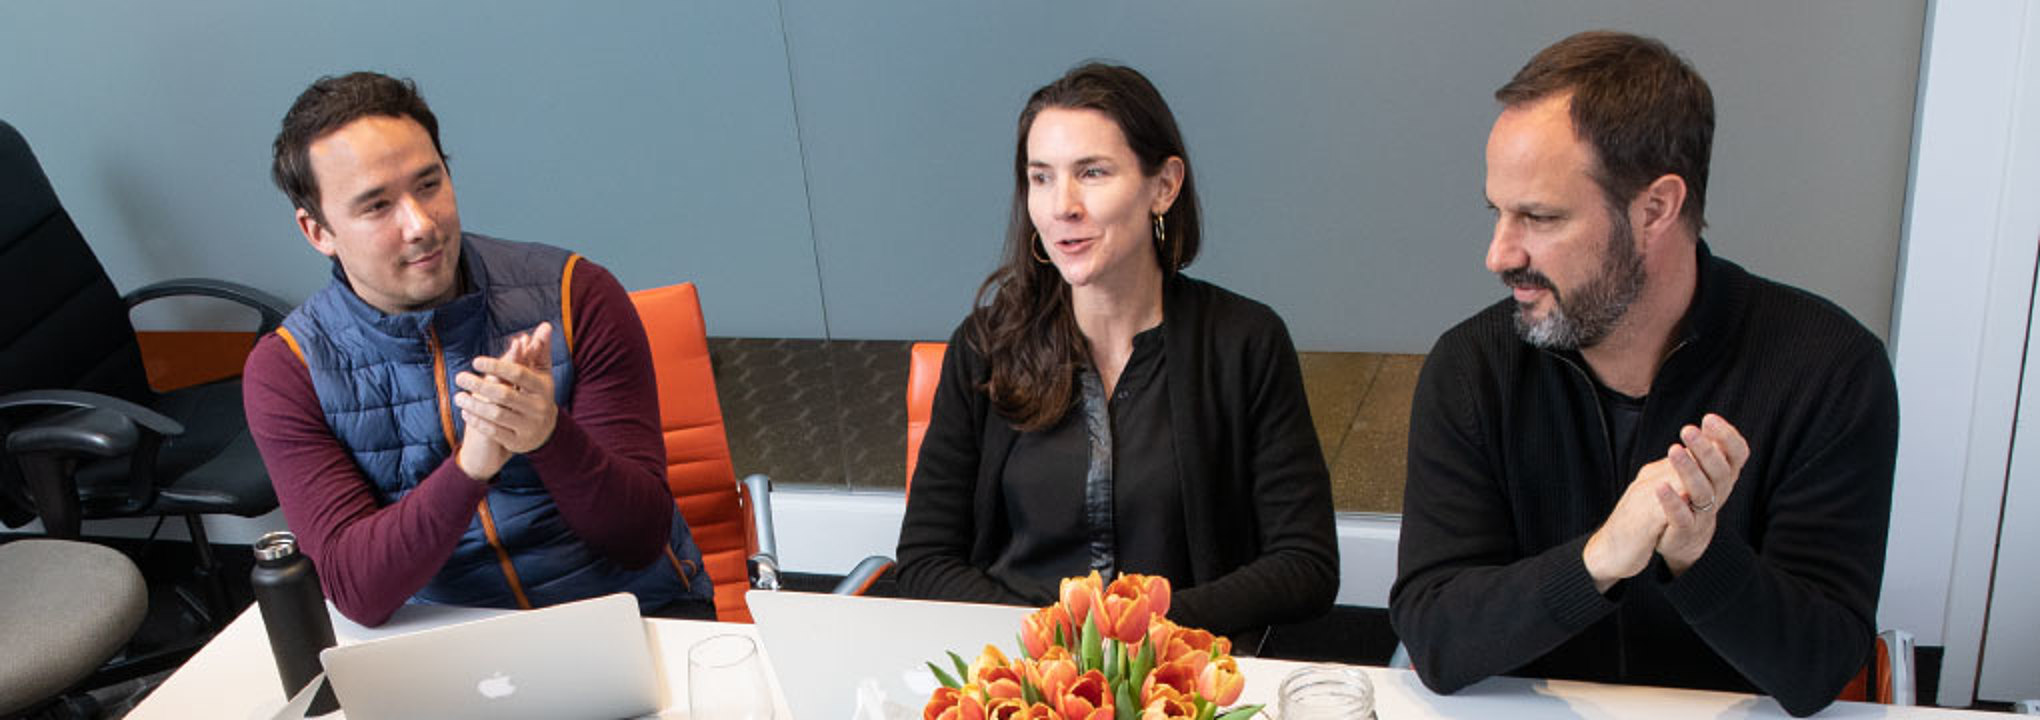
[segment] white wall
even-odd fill
[[[904,497],[888,493],[855,494],[774,490],[773,505],[779,550],[783,568],[804,572],[843,574],[868,555],[893,556],[904,511]],[[1394,576],[1399,520],[1396,516],[1369,514],[1343,514],[1337,518],[1336,530],[1341,562],[1341,585],[1336,601],[1341,604],[1385,608]]]
[[[1935,3],[1930,9],[1910,196],[1894,312],[1895,360],[1903,415],[1881,624],[1915,631],[1922,644],[1946,646],[1939,697],[1944,704],[1967,704],[1974,689],[1989,580],[2007,474],[2023,346],[2026,340],[2040,222],[2033,142],[2040,134],[2040,69],[2035,5],[2019,0]]]

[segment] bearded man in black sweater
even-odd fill
[[[1892,369],[1881,342],[1837,306],[1806,292],[1758,277],[1711,253],[1700,237],[1713,122],[1711,91],[1692,68],[1658,41],[1620,33],[1589,31],[1544,49],[1495,95],[1503,106],[1486,147],[1486,195],[1497,217],[1486,264],[1514,294],[1443,334],[1422,371],[1412,412],[1405,508],[1391,618],[1425,684],[1446,694],[1496,674],[1767,692],[1795,716],[1817,712],[1862,667],[1873,646],[1899,417]]]

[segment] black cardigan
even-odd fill
[[[1296,353],[1283,322],[1269,307],[1209,284],[1180,276],[1167,281],[1164,294],[1164,331],[1169,405],[1182,492],[1194,586],[1175,589],[1170,616],[1180,623],[1221,633],[1235,633],[1319,616],[1332,604],[1339,580],[1328,474],[1309,413]],[[898,572],[901,591],[916,598],[1045,605],[1056,598],[1012,589],[985,573],[1007,539],[999,482],[1018,431],[995,411],[983,387],[990,372],[972,346],[968,320],[951,336],[901,531]]]
[[[1677,348],[1664,362],[1645,401],[1628,467],[1614,468],[1615,455],[1586,364],[1577,353],[1540,351],[1519,339],[1513,327],[1514,302],[1506,299],[1443,334],[1423,368],[1413,406],[1398,579],[1391,593],[1391,619],[1427,686],[1448,693],[1496,673],[1768,692],[1795,716],[1826,706],[1864,662],[1871,647],[1889,515],[1898,418],[1893,372],[1881,343],[1841,309],[1813,295],[1760,278],[1708,253],[1699,246],[1699,284]],[[1656,557],[1651,567],[1600,595],[1582,561],[1583,544],[1607,516],[1637,470],[1678,440],[1678,429],[1710,412],[1721,414],[1747,439],[1752,451],[1730,496],[1720,507],[1716,533],[1701,559],[1674,580]]]

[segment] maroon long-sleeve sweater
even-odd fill
[[[319,406],[307,368],[279,337],[272,333],[260,339],[244,364],[244,404],[251,432],[263,458],[288,523],[304,552],[314,561],[326,592],[345,616],[365,625],[379,625],[441,569],[489,489],[460,470],[451,453],[411,492],[388,506],[379,506],[368,481],[329,428]],[[562,411],[550,440],[527,455],[572,532],[597,552],[627,567],[641,567],[662,554],[675,510],[664,481],[664,457],[652,363],[644,331],[626,291],[608,270],[584,259],[575,266],[569,293],[573,360],[578,370],[569,411]],[[554,333],[553,342],[565,341],[565,333]]]

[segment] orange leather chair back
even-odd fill
[[[719,619],[728,622],[752,622],[744,596],[750,585],[746,560],[749,555],[748,514],[743,511],[710,362],[703,316],[694,284],[682,284],[633,292],[631,297],[645,329],[654,364],[667,465],[667,485],[702,552],[707,572],[714,583]]]
[[[151,389],[160,393],[240,375],[247,356],[258,338],[257,333],[244,331],[137,331],[136,335],[146,376]]]
[[[1876,640],[1868,664],[1844,687],[1837,700],[1885,704],[1892,704],[1895,691],[1893,673],[1886,640],[1880,635]]]
[[[906,401],[907,409],[906,481],[909,494],[918,458],[918,453],[930,421],[932,403],[939,380],[942,362],[947,347],[946,343],[923,342],[912,345]]]

